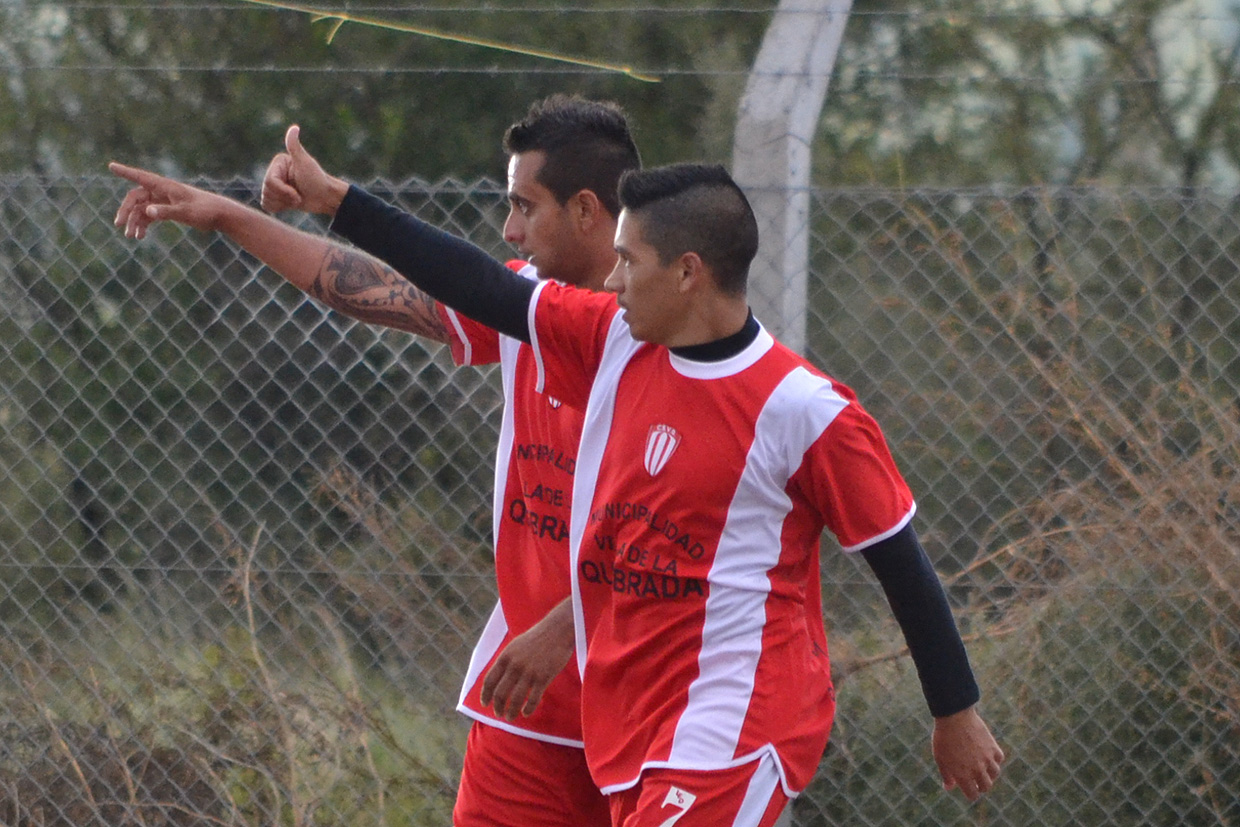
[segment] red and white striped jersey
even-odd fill
[[[612,298],[544,282],[537,289],[532,307],[532,341],[542,390],[586,411],[574,482],[570,540],[579,663],[583,664],[583,734],[592,774],[605,793],[635,785],[644,768],[722,769],[772,754],[791,796],[809,784],[825,748],[835,709],[819,589],[819,543],[826,526],[846,550],[858,550],[898,532],[912,518],[914,502],[878,427],[849,389],[827,377],[761,330],[753,343],[727,360],[708,363],[683,360],[666,348],[634,340]]]
[[[440,306],[441,316],[448,327],[454,360],[463,366],[500,363],[504,404],[496,461],[493,512],[493,531],[498,600],[472,655],[457,708],[466,716],[520,735],[564,745],[581,746],[580,676],[575,657],[548,687],[536,712],[510,723],[479,702],[482,676],[511,639],[529,629],[569,595],[568,524],[576,453],[583,413],[535,390],[535,364],[530,347]],[[514,261],[508,265],[527,277],[536,278],[535,268]]]

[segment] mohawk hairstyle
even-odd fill
[[[657,251],[662,265],[687,252],[695,252],[711,270],[721,291],[742,296],[746,291],[749,267],[757,253],[759,237],[756,219],[747,198],[723,166],[715,164],[674,164],[669,166],[626,172],[620,180],[619,197],[622,208],[640,219],[643,239]]]
[[[631,134],[626,114],[616,103],[558,94],[533,103],[524,118],[508,127],[503,139],[503,148],[509,155],[537,151],[545,153],[545,161],[536,179],[550,191],[561,205],[582,189],[592,191],[612,216],[618,216],[620,209],[617,193],[618,182],[624,172],[641,168],[640,155]]]

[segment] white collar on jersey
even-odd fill
[[[774,344],[774,338],[759,324],[759,330],[755,340],[735,355],[719,361],[705,362],[692,360],[678,356],[669,350],[668,355],[671,366],[684,377],[695,379],[716,379],[731,376],[750,367],[769,351]]]

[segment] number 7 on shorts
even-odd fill
[[[696,795],[676,787],[671,786],[662,806],[666,809],[669,805],[679,808],[679,811],[662,823],[659,827],[672,827],[681,819],[696,800]]]

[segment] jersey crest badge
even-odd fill
[[[664,424],[655,424],[649,429],[645,446],[644,461],[645,468],[651,476],[655,476],[662,470],[677,448],[681,440],[679,433],[672,427]]]
[[[561,407],[562,403],[559,399],[548,395],[546,397],[549,404],[553,409],[557,409]]]

